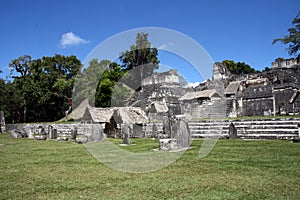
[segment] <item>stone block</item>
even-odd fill
[[[167,139],[160,139],[159,142],[159,149],[163,151],[167,151],[176,150],[178,149],[177,142],[178,141],[174,138],[169,138]]]

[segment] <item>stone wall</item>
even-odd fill
[[[142,86],[158,84],[170,83],[179,84],[179,75],[177,71],[175,70],[169,70],[169,71],[161,73],[157,73],[157,72],[154,73],[150,76],[146,78],[142,81]]]
[[[296,58],[285,59],[281,58],[277,58],[273,63],[272,61],[272,68],[288,68],[293,67],[293,66],[298,64],[298,59]]]
[[[268,97],[266,98],[247,99],[243,100],[242,116],[272,116],[273,114],[273,97]]]
[[[300,96],[298,95],[299,89],[294,86],[290,84],[284,84],[279,87],[274,88],[275,105],[276,113],[277,114],[282,115],[286,115],[299,114],[300,106]],[[294,97],[293,102],[291,101],[292,99],[292,97]]]
[[[300,118],[295,118],[277,119],[272,119],[250,120],[231,120],[189,121],[188,123],[192,138],[200,138],[213,137],[217,136],[220,138],[226,138],[229,136],[228,133],[230,123],[233,123],[237,130],[237,135],[239,138],[252,139],[288,139],[293,138],[298,136],[298,126],[300,123]],[[37,131],[37,127],[42,126],[45,128],[46,133],[47,133],[49,125],[51,125],[56,129],[58,134],[63,133],[61,134],[71,135],[71,130],[75,128],[73,127],[77,125],[78,135],[85,135],[90,134],[92,128],[92,124],[52,124],[47,124],[7,124],[7,132],[13,129],[33,128],[32,129]],[[143,132],[146,137],[153,137],[153,125],[155,124],[156,128],[156,132],[162,134],[163,130],[163,122],[152,122],[143,127]]]
[[[75,128],[76,125],[77,129],[77,133],[80,135],[83,135],[90,132],[92,127],[91,124],[68,124],[60,124],[44,123],[42,124],[37,123],[33,124],[7,124],[6,127],[6,132],[9,132],[14,129],[17,130],[15,129],[23,130],[24,128],[33,130],[34,133],[37,133],[39,125],[40,127],[41,125],[44,129],[46,133],[48,133],[48,129],[50,125],[53,126],[54,129],[57,129],[57,133],[60,134],[67,135],[71,135],[71,131]]]
[[[160,102],[165,102],[171,113],[175,115],[180,114],[181,114],[180,104],[179,103],[178,98],[184,94],[185,92],[183,88],[178,84],[173,84],[168,87],[165,86],[161,84],[153,84],[151,85],[147,85],[143,87],[143,91],[137,93],[135,97],[131,100],[133,102],[130,104],[135,106],[140,107],[144,110],[153,102],[157,101]]]

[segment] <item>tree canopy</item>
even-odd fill
[[[155,48],[151,48],[151,44],[148,40],[148,34],[142,32],[137,34],[135,44],[130,46],[130,49],[120,53],[119,59],[121,63],[121,66],[114,62],[110,63],[109,67],[103,73],[101,77],[96,90],[95,101],[95,106],[98,107],[121,106],[125,105],[132,91],[137,91],[141,89],[141,80],[146,77],[151,75],[156,68],[157,70],[159,61],[157,56],[159,51]]]
[[[300,55],[298,53],[300,49],[300,13],[299,11],[297,15],[292,21],[292,23],[294,27],[288,29],[289,34],[281,38],[277,38],[273,40],[273,44],[280,42],[284,44],[288,44],[290,46],[286,49],[288,49],[288,53],[291,55],[296,55],[296,56]]]
[[[34,60],[28,55],[21,56],[11,61],[9,65],[12,70],[12,80],[6,80],[0,79],[0,90],[1,99],[0,109],[4,111],[7,123],[33,122],[48,121],[56,121],[65,117],[65,113],[69,108],[68,101],[69,97],[73,99],[73,107],[78,106],[83,100],[88,99],[90,104],[103,107],[114,106],[123,106],[127,102],[129,97],[140,85],[142,78],[150,75],[158,66],[159,61],[157,56],[158,52],[156,48],[152,48],[147,33],[137,33],[135,44],[131,46],[129,50],[120,53],[120,60],[121,64],[107,60],[98,61],[96,58],[90,61],[89,67],[82,69],[83,66],[76,56],[65,56],[57,54],[53,56],[46,56]],[[130,87],[135,88],[133,91]],[[138,73],[130,73],[133,71]]]
[[[128,82],[132,88],[139,86],[137,89],[140,89],[141,84],[141,80],[151,75],[155,69],[158,69],[159,60],[158,57],[158,51],[156,48],[152,47],[151,48],[151,44],[148,39],[148,33],[140,32],[142,33],[138,33],[136,37],[135,44],[130,46],[130,49],[125,51],[126,52],[121,52],[119,58],[122,64],[121,65],[122,69],[126,71],[133,70],[135,70],[128,74]]]
[[[249,65],[243,62],[238,62],[236,63],[232,60],[226,60],[222,61],[222,64],[228,68],[232,74],[241,75],[245,74],[254,73],[258,71],[256,70]]]
[[[68,98],[72,98],[72,93],[75,77],[82,66],[81,62],[74,56],[65,56],[57,54],[52,57],[45,56],[39,59],[31,60],[31,57],[27,55],[20,57],[11,61],[9,66],[20,75],[14,76],[14,80],[12,82],[4,83],[4,94],[2,101],[2,108],[5,112],[6,120],[9,122],[23,122],[46,121],[55,121],[64,117],[65,112],[68,108]]]
[[[94,57],[89,63],[88,67],[84,68],[83,70],[79,71],[75,81],[73,97],[73,107],[77,107],[83,100],[88,99],[90,105],[94,105],[95,103],[95,92],[96,92],[95,88],[97,88],[100,79],[104,71],[108,69],[111,63],[111,61],[107,60],[98,61],[98,59]]]
[[[105,70],[102,75],[100,80],[97,86],[95,98],[95,106],[98,107],[110,107],[112,98],[113,92],[114,87],[118,81],[122,78],[125,73],[118,64],[113,62],[109,65],[109,69]]]

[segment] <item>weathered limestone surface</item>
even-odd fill
[[[0,133],[5,133],[6,129],[5,126],[5,118],[4,113],[1,109],[0,111]]]
[[[45,124],[47,123],[40,124],[36,123],[38,124],[7,124],[6,127],[6,131],[8,132],[12,132],[12,129],[23,134],[23,137],[29,137],[29,131],[31,135],[35,134],[38,134],[38,127],[42,127],[44,128],[44,132],[49,135],[50,131],[49,126],[52,126],[53,134],[54,134],[51,139],[55,139],[61,135],[66,135],[70,137],[71,139],[71,134],[74,129],[74,127],[77,127],[77,135],[82,135],[86,133],[91,132],[92,128],[91,124],[51,124],[53,123]],[[22,137],[22,136],[20,133],[20,137]]]
[[[288,68],[292,67],[296,65],[298,65],[299,60],[298,59],[300,58],[292,58],[288,59],[278,58],[273,62],[272,63],[272,68]]]
[[[298,136],[298,124],[300,124],[300,119],[298,118],[279,119],[273,118],[275,119],[255,120],[221,120],[207,121],[203,120],[199,121],[189,121],[188,124],[192,138],[208,138],[212,137],[225,138],[229,138],[229,126],[232,122],[236,129],[237,133],[237,137],[243,139],[290,139]],[[154,124],[156,125],[158,134],[163,132],[163,126],[162,122]],[[152,128],[153,123],[149,123],[145,129],[148,130]],[[151,137],[151,133],[149,130],[145,136]]]

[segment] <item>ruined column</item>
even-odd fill
[[[272,87],[273,103],[273,115],[276,116],[276,100],[274,91],[274,87]]]
[[[5,133],[6,129],[5,131],[5,120],[4,113],[1,109],[0,111],[0,133]]]
[[[229,132],[228,130],[229,138],[230,139],[237,139],[237,130],[233,123],[231,122],[229,126]]]

